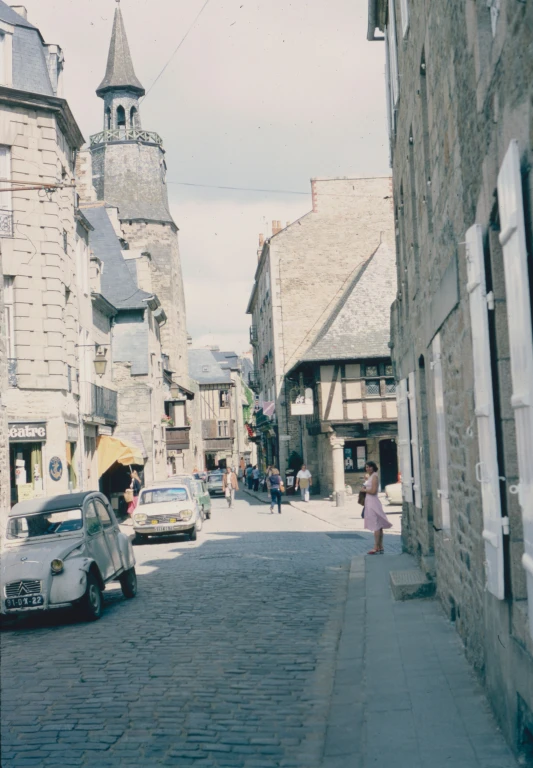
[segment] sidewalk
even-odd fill
[[[289,504],[303,512],[326,522],[339,529],[354,531],[364,530],[364,521],[361,517],[362,508],[357,502],[357,496],[347,496],[344,507],[336,507],[335,503],[327,498],[311,497],[310,502],[305,502],[301,499],[299,494],[291,495],[284,494],[282,498],[282,504]],[[385,494],[380,493],[379,497],[393,527],[388,529],[389,533],[401,534],[401,507],[388,505]],[[246,488],[241,488],[245,493],[266,504],[270,504],[270,494],[251,491]]]
[[[403,570],[415,567],[413,559],[405,554],[378,558],[356,557],[352,562],[344,625],[341,637],[322,768],[517,768],[517,763],[496,724],[483,691],[466,660],[460,640],[453,626],[445,617],[437,600],[394,601],[389,586],[390,570]]]

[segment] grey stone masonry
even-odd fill
[[[517,388],[511,370],[510,321],[514,311],[531,324],[531,291],[520,308],[516,295],[507,295],[503,244],[509,236],[501,222],[506,206],[500,185],[502,164],[514,145],[518,150],[516,203],[524,215],[530,274],[522,275],[522,282],[531,284],[531,245],[533,241],[532,107],[533,57],[525,55],[533,41],[533,4],[514,1],[423,3],[369,0],[369,37],[373,40],[375,27],[385,33],[389,64],[390,142],[393,169],[398,281],[398,295],[391,313],[393,356],[397,379],[408,383],[412,454],[420,466],[413,502],[404,502],[403,539],[406,550],[421,559],[423,569],[433,571],[439,598],[464,643],[466,655],[484,684],[500,725],[516,753],[530,761],[533,729],[533,593],[527,600],[524,526],[531,520],[530,504],[525,503],[527,479],[519,477],[519,461],[533,466],[527,440],[519,455],[514,422],[520,418],[517,399],[531,404],[533,381]],[[477,257],[465,247],[466,233],[476,224],[481,231]],[[476,315],[472,295],[479,285],[482,307]],[[475,259],[480,258],[480,279],[468,277]],[[493,469],[487,470],[487,450],[495,454]],[[494,423],[494,431],[483,432],[484,419]],[[516,490],[524,482],[522,506]],[[513,270],[520,267],[515,253]]]

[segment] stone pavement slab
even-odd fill
[[[393,600],[389,585],[389,572],[413,569],[414,561],[406,555],[384,557],[357,557],[352,561],[343,629],[339,644],[339,655],[325,745],[322,768],[517,768],[518,764],[497,725],[482,689],[467,661],[459,637],[442,612],[438,600],[424,599],[400,603]],[[355,689],[350,695],[348,680]]]

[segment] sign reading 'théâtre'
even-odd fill
[[[9,431],[9,438],[10,442],[42,442],[46,441],[46,423],[42,422],[30,422],[26,423],[9,423],[8,427]]]

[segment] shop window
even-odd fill
[[[69,488],[72,490],[77,488],[77,477],[75,465],[76,442],[66,442],[66,453],[67,465]]]
[[[12,503],[35,496],[41,496],[43,492],[42,455],[42,443],[10,443],[10,450],[11,497]]]
[[[365,468],[367,460],[367,449],[366,442],[358,442],[346,441],[344,449],[344,467],[346,473],[355,472],[362,472]]]
[[[218,437],[228,437],[229,435],[229,422],[227,421],[218,421]]]
[[[380,396],[380,385],[379,381],[372,380],[368,380],[365,382],[366,386],[366,395],[370,397],[371,396]]]

